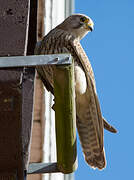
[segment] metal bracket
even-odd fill
[[[53,54],[51,55],[42,55],[26,56],[18,56],[4,57],[0,57],[0,68],[4,68],[17,67],[32,67],[46,65],[68,65],[72,64],[71,55],[69,54]]]
[[[36,174],[49,173],[53,173],[60,172],[60,170],[58,168],[57,163],[31,163],[29,166],[27,174]]]

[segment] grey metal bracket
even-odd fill
[[[36,174],[49,173],[53,173],[60,172],[60,170],[58,168],[57,163],[31,163],[29,166],[27,174]]]
[[[0,57],[0,68],[4,68],[19,67],[32,67],[46,65],[70,65],[72,63],[71,56],[70,54],[53,54],[51,55],[42,55],[26,56],[18,56],[4,57]]]

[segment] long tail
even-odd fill
[[[90,121],[86,123],[84,122],[77,118],[77,127],[80,140],[82,147],[86,162],[93,168],[97,168],[101,170],[101,169],[105,168],[106,164],[104,148],[100,146],[99,142],[96,136],[96,133],[94,128],[93,123],[90,119]]]

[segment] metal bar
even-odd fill
[[[27,174],[36,174],[49,173],[53,173],[60,172],[57,166],[57,163],[31,163],[29,166]]]
[[[53,54],[51,55],[41,55],[25,56],[18,56],[4,57],[0,57],[0,68],[18,67],[25,67],[23,66],[28,67],[38,66],[47,65],[60,65],[64,64],[68,65],[72,63],[71,56],[70,54]]]

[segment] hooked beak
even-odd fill
[[[85,23],[85,27],[87,30],[92,32],[94,28],[94,24],[92,20],[88,21],[90,20],[87,20],[83,23]]]
[[[86,24],[86,29],[92,32],[94,28],[93,29],[93,24]]]

